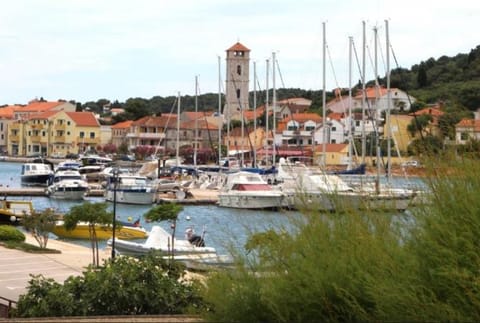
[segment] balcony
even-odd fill
[[[9,139],[11,142],[17,142],[17,144],[20,140],[20,137],[17,135],[11,135],[10,134]]]
[[[30,128],[36,130],[40,130],[44,128],[44,125],[42,124],[34,124],[30,125]]]
[[[158,139],[163,139],[166,137],[165,133],[129,133],[125,136],[128,138],[150,139],[155,139],[160,140]]]
[[[67,127],[66,124],[56,124],[53,129],[53,130],[64,131],[65,131]]]
[[[31,135],[30,140],[33,143],[37,143],[41,142],[42,137],[40,136],[32,136]]]
[[[86,137],[80,138],[82,137],[77,137],[76,140],[77,143],[80,144],[99,144],[100,142],[100,138],[84,138]]]
[[[15,130],[19,131],[21,127],[21,124],[17,122],[13,122],[15,123],[12,123],[8,126],[10,130]]]
[[[54,136],[52,139],[53,143],[66,143],[66,136]]]

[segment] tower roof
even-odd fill
[[[233,45],[233,46],[226,50],[229,51],[244,51],[248,52],[251,50],[249,49],[239,42],[237,42],[237,43]]]

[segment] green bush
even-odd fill
[[[138,259],[129,257],[117,257],[113,260],[106,260],[103,266],[97,267],[90,266],[81,276],[71,276],[62,284],[41,276],[33,276],[29,283],[28,292],[20,296],[17,306],[16,316],[21,317],[70,316],[117,315],[134,315],[185,314],[197,311],[204,307],[199,294],[197,284],[193,281],[186,282],[183,278],[184,267],[176,264],[171,264],[164,260],[159,253],[153,253],[148,256]]]
[[[205,314],[206,321],[290,322],[373,321],[480,321],[480,281],[478,273],[480,265],[480,163],[476,160],[448,159],[446,155],[444,160],[425,161],[430,174],[425,180],[431,193],[426,194],[426,202],[402,214],[362,213],[326,214],[304,213],[302,221],[292,221],[293,230],[277,232],[271,231],[251,236],[247,244],[248,252],[238,260],[245,265],[234,271],[218,272],[205,282],[204,301],[210,305],[210,311]]]
[[[19,242],[21,242],[25,241],[25,235],[20,231],[14,227],[9,225],[0,225],[0,241]]]

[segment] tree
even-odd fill
[[[99,258],[98,241],[96,233],[96,224],[108,225],[112,223],[113,213],[108,211],[107,212],[108,204],[104,202],[100,203],[94,203],[86,202],[80,205],[73,206],[70,210],[64,217],[64,225],[67,231],[74,230],[79,222],[84,222],[88,223],[89,233],[89,238],[91,243],[92,253],[92,262],[94,266],[99,266]]]
[[[48,208],[40,213],[29,215],[25,214],[23,218],[23,225],[25,229],[29,232],[31,232],[35,239],[38,243],[41,248],[45,249],[47,245],[49,237],[50,232],[52,232],[56,222],[57,216],[52,209]]]
[[[418,71],[417,79],[418,87],[421,88],[425,87],[428,85],[426,69],[425,68],[425,64],[423,63],[421,63],[419,68]]]

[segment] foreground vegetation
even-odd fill
[[[285,322],[337,321],[478,321],[480,317],[480,282],[478,271],[480,264],[480,165],[477,160],[453,160],[429,166],[428,186],[433,193],[426,203],[402,215],[388,216],[384,214],[305,214],[303,221],[292,221],[299,234],[293,235],[283,232],[267,232],[252,239],[249,247],[256,251],[243,258],[245,267],[233,272],[221,272],[214,275],[208,281],[204,297],[206,302],[214,304],[205,319],[215,321]]]
[[[69,278],[63,285],[37,277],[32,280],[27,294],[21,297],[18,306],[18,316],[30,316],[201,313],[206,321],[292,322],[333,321],[480,321],[480,281],[478,271],[480,264],[480,165],[476,160],[460,160],[443,156],[432,163],[423,161],[428,171],[426,183],[431,191],[424,203],[403,214],[360,213],[324,214],[304,212],[301,217],[292,218],[288,227],[278,229],[252,235],[245,246],[245,252],[236,256],[239,265],[235,270],[212,272],[205,279],[204,284],[182,281],[181,269],[174,269],[158,257],[137,260],[121,257],[97,269],[90,268],[83,277]]]

